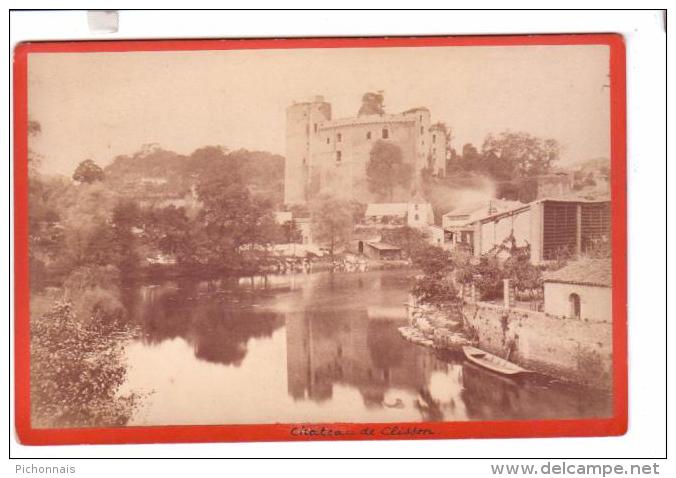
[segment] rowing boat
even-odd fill
[[[492,354],[471,346],[464,346],[463,349],[464,354],[467,360],[482,367],[497,373],[505,375],[515,375],[529,372],[529,371],[513,363]]]

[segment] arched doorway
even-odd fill
[[[569,297],[570,312],[569,315],[572,318],[577,319],[581,319],[581,306],[580,297],[577,293],[572,293]]]

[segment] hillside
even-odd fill
[[[123,195],[139,199],[170,199],[183,197],[190,193],[192,187],[198,182],[200,177],[207,177],[227,171],[237,171],[244,182],[253,194],[264,196],[280,206],[283,201],[284,157],[266,152],[242,150],[228,151],[221,147],[209,146],[196,150],[188,156],[163,149],[156,145],[151,145],[130,156],[126,155],[116,157],[105,169],[106,181]]]

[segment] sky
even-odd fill
[[[464,143],[472,142],[479,147],[487,134],[506,130],[527,132],[539,137],[556,139],[562,146],[560,165],[610,155],[609,50],[607,46],[583,45],[576,46],[434,47],[155,52],[77,53],[29,54],[28,105],[30,119],[41,123],[42,133],[31,140],[30,148],[42,156],[41,171],[70,175],[80,161],[91,158],[103,167],[118,155],[135,153],[145,144],[153,143],[185,155],[204,145],[222,145],[230,149],[246,148],[285,154],[285,109],[289,104],[321,95],[332,104],[333,118],[356,116],[364,92],[384,90],[386,113],[397,113],[416,106],[429,107],[433,122],[443,121],[453,130],[453,147],[460,152]]]

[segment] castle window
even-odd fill
[[[368,131],[366,135],[366,139],[369,140],[371,139],[371,131]]]
[[[337,135],[337,142],[341,142],[342,140],[342,135],[343,134],[339,133]]]
[[[419,221],[419,215],[417,214],[415,214],[414,219],[416,222]]]
[[[422,122],[423,118],[423,117],[421,114],[419,117],[420,122]]]
[[[336,151],[336,162],[339,163],[342,161],[342,152],[340,151]]]
[[[389,136],[389,132],[387,128],[383,128],[382,131],[382,137],[383,139],[387,139]]]
[[[326,143],[329,144],[330,144],[330,137],[327,137],[326,139]]]
[[[424,132],[424,128],[422,125],[420,128],[420,134],[422,135]]]
[[[317,123],[314,123],[314,132],[316,135],[318,127]]]
[[[433,148],[432,150],[432,154],[435,155],[436,155],[436,148]]]
[[[432,136],[432,143],[435,143],[436,141],[436,136],[434,133]]]
[[[305,127],[305,131],[306,135],[309,134],[309,124],[306,124]]]

